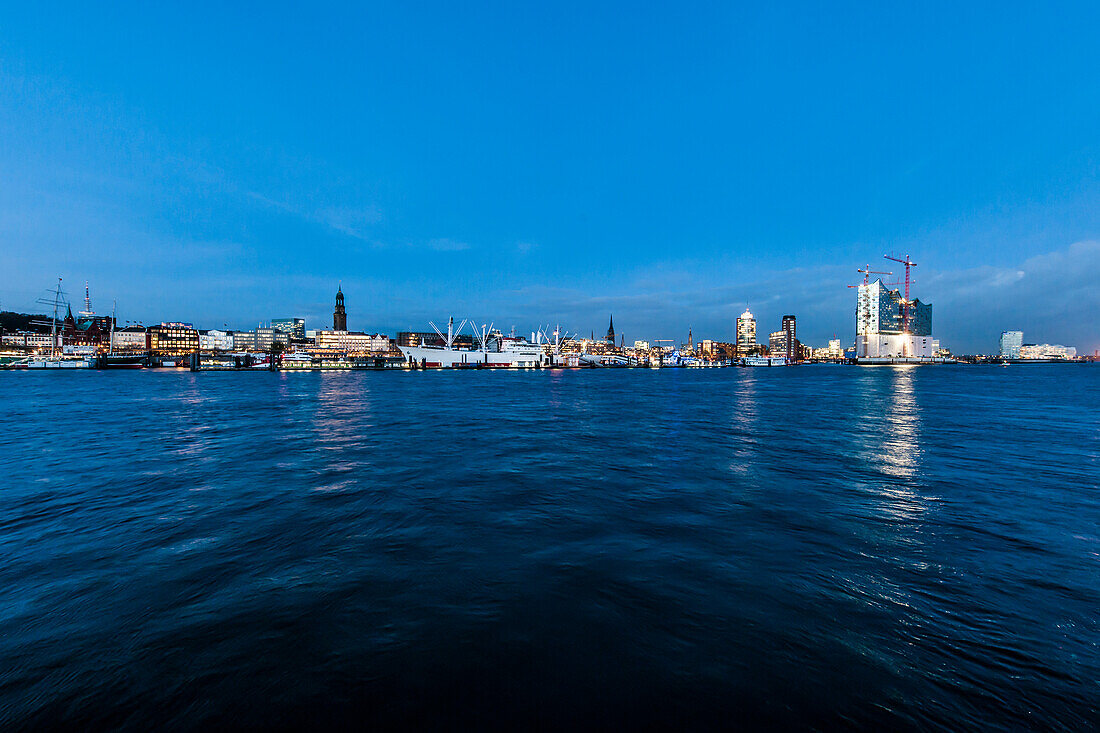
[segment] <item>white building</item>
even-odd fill
[[[746,311],[737,319],[736,327],[737,347],[740,349],[750,349],[756,345],[756,321],[752,313],[746,307]]]
[[[378,353],[389,352],[391,348],[391,343],[388,336],[381,334],[369,334],[360,332],[317,330],[316,335],[316,343],[318,348],[332,349],[348,353],[362,353],[369,352]]]
[[[44,333],[25,331],[3,334],[2,341],[3,345],[18,346],[37,349],[51,349],[51,335],[48,333]],[[62,346],[62,334],[59,332],[56,339],[56,347]]]
[[[844,353],[842,348],[840,339],[833,339],[828,342],[827,347],[813,349],[813,358],[818,359],[840,359],[844,357]]]
[[[211,329],[199,332],[199,349],[205,351],[232,351],[234,348],[234,338],[232,332]]]
[[[880,280],[860,285],[858,289],[856,319],[856,357],[869,358],[931,358],[937,347],[931,335],[931,306],[915,299],[905,307],[904,299],[898,290],[888,288]],[[903,315],[908,310],[908,324]]]
[[[1020,351],[1023,344],[1023,331],[1006,331],[1001,333],[1000,342],[1000,356],[1006,358],[1013,359],[1020,358]]]
[[[1024,359],[1072,359],[1076,358],[1076,347],[1068,347],[1058,344],[1028,344],[1020,346],[1019,353],[1019,358]]]
[[[121,329],[114,330],[112,337],[112,348],[116,351],[142,351],[146,350],[148,345],[146,327],[134,325]]]

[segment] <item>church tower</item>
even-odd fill
[[[347,331],[347,321],[343,294],[341,285],[336,295],[335,307],[333,321],[335,331]]]
[[[613,316],[612,314],[609,324],[609,328],[606,336],[606,340],[609,345],[614,346],[616,341],[615,337],[615,333],[613,323]]]

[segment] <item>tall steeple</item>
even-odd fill
[[[609,328],[606,336],[606,340],[611,346],[615,346],[615,333],[613,323],[613,315],[612,315],[609,322]]]
[[[342,292],[342,284],[338,288],[335,305],[333,325],[335,331],[347,331],[347,320],[344,302],[344,296]]]

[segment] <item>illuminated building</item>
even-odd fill
[[[134,325],[120,329],[116,329],[113,334],[112,346],[115,351],[145,351],[148,347],[148,337],[146,328],[142,326]]]
[[[229,331],[213,330],[200,330],[199,337],[200,350],[205,351],[231,351],[234,347],[234,341],[233,336]]]
[[[932,306],[915,299],[908,305],[908,324],[903,323],[904,298],[898,289],[889,289],[879,280],[860,285],[858,289],[856,314],[857,356],[873,358],[892,357],[932,357],[934,352],[932,335]]]
[[[273,319],[270,326],[278,333],[282,333],[287,335],[288,339],[303,340],[306,338],[305,320],[301,318],[287,318],[283,319]]]
[[[999,353],[1001,357],[1012,359],[1021,358],[1020,354],[1023,343],[1023,331],[1006,331],[1001,333],[1000,342],[1000,348]]]
[[[796,317],[793,315],[784,315],[782,318],[782,330],[785,335],[785,354],[789,360],[793,361],[799,358],[796,335]]]
[[[737,346],[739,351],[747,352],[756,346],[756,321],[752,313],[747,308],[744,313],[737,319],[736,326],[736,330]]]
[[[148,328],[149,348],[154,354],[163,355],[179,355],[193,352],[199,350],[199,337],[198,333],[191,324],[175,322],[167,322]]]
[[[381,334],[369,334],[360,332],[338,331],[317,331],[316,338],[316,344],[318,348],[329,349],[345,353],[362,353],[369,352],[374,353],[387,352],[391,351],[391,342],[388,336]]]
[[[1019,350],[1019,359],[1072,359],[1076,358],[1076,347],[1068,347],[1058,344],[1027,344],[1021,346]]]

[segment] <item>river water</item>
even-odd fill
[[[879,729],[1084,729],[1100,720],[1100,367],[1037,365],[489,372],[246,373],[134,372],[0,373],[0,452],[6,465],[0,504],[0,728],[403,727],[787,727]]]

